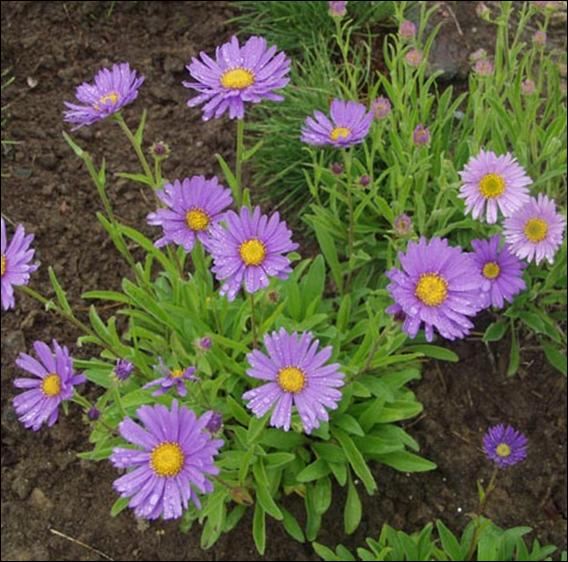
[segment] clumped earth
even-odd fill
[[[225,23],[234,13],[234,7],[222,2],[119,2],[108,15],[113,2],[2,2],[2,69],[11,67],[17,79],[1,103],[11,102],[6,134],[18,142],[2,158],[2,213],[12,224],[23,222],[36,236],[36,246],[43,268],[34,276],[32,286],[42,291],[48,286],[47,265],[53,265],[76,307],[86,307],[79,294],[92,288],[119,289],[121,277],[128,274],[95,217],[100,202],[81,165],[62,140],[62,101],[72,98],[75,84],[88,79],[102,66],[125,60],[147,77],[138,102],[125,113],[133,127],[142,106],[151,110],[146,141],[166,140],[174,151],[166,166],[169,177],[219,173],[212,154],[220,151],[230,162],[235,126],[226,119],[203,124],[198,110],[189,110],[183,103],[189,93],[180,85],[188,58],[227,39],[233,30]],[[504,421],[526,432],[531,445],[527,462],[504,473],[487,512],[500,526],[531,525],[539,539],[566,548],[566,381],[549,367],[534,341],[525,339],[521,373],[510,380],[504,374],[509,344],[489,349],[473,338],[453,347],[462,359],[460,365],[431,363],[425,366],[424,379],[414,387],[425,408],[423,415],[405,426],[422,445],[422,454],[438,464],[437,472],[410,475],[377,466],[378,495],[364,498],[364,521],[354,537],[345,537],[342,528],[342,501],[336,501],[324,520],[319,542],[353,546],[376,534],[383,522],[410,531],[440,517],[455,531],[463,528],[476,504],[475,480],[488,477],[491,470],[479,447],[487,426]],[[77,334],[26,298],[20,298],[16,310],[2,315],[1,421],[2,425],[1,474],[1,560],[102,560],[101,552],[116,560],[258,560],[250,532],[250,515],[230,536],[224,536],[211,551],[201,552],[197,527],[183,536],[175,524],[138,522],[128,511],[113,520],[108,512],[116,497],[111,486],[117,472],[108,464],[80,461],[75,454],[88,449],[88,423],[75,408],[53,428],[35,434],[22,429],[12,411],[14,359],[36,339],[49,340],[55,336],[81,357],[90,351],[73,347]],[[135,171],[136,163],[117,129],[109,123],[80,130],[76,135],[79,142],[97,157],[106,154],[111,171],[126,163]],[[147,232],[145,217],[154,204],[139,187],[113,177],[110,191],[120,219]],[[296,544],[277,523],[268,526],[267,560],[316,560],[310,545]],[[300,498],[289,498],[289,508],[301,518],[303,509]],[[337,489],[335,498],[343,501],[343,490]]]

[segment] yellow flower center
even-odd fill
[[[532,218],[527,221],[524,228],[524,232],[529,241],[536,243],[541,242],[546,239],[549,229],[549,225],[545,220],[538,218]]]
[[[436,307],[442,304],[446,301],[448,294],[448,285],[446,280],[438,274],[434,273],[426,273],[421,276],[417,284],[415,292],[416,295],[419,300],[428,306]]]
[[[61,391],[61,380],[60,376],[54,373],[50,373],[43,379],[41,387],[44,394],[49,397],[54,397],[59,395]]]
[[[5,255],[1,255],[1,276],[2,278],[5,274],[7,269],[7,259]]]
[[[94,110],[99,111],[102,106],[110,105],[114,106],[118,102],[119,98],[119,94],[115,92],[111,92],[111,93],[103,95],[94,105]]]
[[[186,221],[187,225],[191,230],[196,231],[202,231],[206,230],[209,225],[210,221],[209,215],[202,210],[197,208],[195,208],[188,211],[186,215]]]
[[[351,135],[351,131],[349,128],[343,127],[336,127],[331,131],[330,136],[330,137],[332,141],[336,141],[340,139],[346,139]]]
[[[292,393],[298,393],[305,387],[305,375],[302,370],[295,367],[287,367],[280,370],[277,377],[278,383],[282,390]]]
[[[184,453],[178,443],[172,442],[163,442],[155,447],[151,454],[150,461],[150,465],[155,474],[161,477],[174,477],[182,470],[185,459]]]
[[[263,262],[266,256],[266,250],[264,245],[259,239],[251,239],[241,244],[240,249],[240,255],[243,261],[247,265],[258,266]]]
[[[509,445],[505,443],[500,443],[496,448],[496,452],[498,456],[502,457],[506,457],[510,456],[511,452],[511,449]]]
[[[222,75],[220,80],[221,84],[224,88],[242,90],[254,84],[255,78],[252,72],[246,69],[240,68],[229,70]]]
[[[489,262],[484,265],[483,270],[483,275],[488,279],[492,280],[498,278],[501,272],[501,267],[495,262]]]
[[[183,369],[175,369],[171,371],[170,376],[171,378],[175,379],[183,377],[184,371]]]
[[[481,180],[479,184],[481,194],[487,199],[492,199],[497,198],[505,192],[506,188],[506,184],[504,178],[500,175],[491,173],[484,176]]]

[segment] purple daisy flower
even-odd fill
[[[372,110],[376,119],[379,120],[386,118],[390,114],[392,110],[392,105],[389,99],[380,95],[379,97],[375,99],[371,105]]]
[[[334,0],[328,2],[330,15],[334,17],[342,17],[346,15],[347,11],[347,1]]]
[[[472,245],[474,249],[473,258],[484,280],[487,300],[486,305],[502,309],[506,301],[511,303],[516,295],[527,288],[523,276],[524,264],[505,247],[501,247],[501,235],[496,235],[487,240],[473,240]]]
[[[123,359],[118,359],[115,366],[114,374],[119,381],[124,381],[129,378],[132,373],[134,369],[134,365],[130,361]]]
[[[144,390],[156,386],[160,387],[153,392],[152,396],[157,397],[166,393],[171,387],[175,386],[179,396],[184,397],[187,395],[186,381],[197,381],[198,379],[195,373],[195,367],[189,367],[185,369],[178,368],[170,369],[165,363],[162,358],[159,358],[159,364],[154,366],[154,369],[163,376],[143,386]]]
[[[84,375],[75,373],[73,366],[73,361],[69,354],[67,347],[61,347],[54,339],[52,345],[53,351],[44,342],[36,341],[33,345],[38,360],[27,354],[21,353],[16,361],[18,367],[32,374],[36,378],[16,378],[13,383],[16,388],[28,389],[13,399],[13,405],[21,423],[27,428],[36,431],[45,423],[49,428],[58,420],[58,410],[61,403],[70,399],[73,394],[74,386],[84,383],[86,379]]]
[[[344,376],[338,363],[325,365],[332,355],[332,347],[326,347],[319,351],[319,340],[314,340],[311,333],[307,332],[300,335],[296,333],[289,334],[283,328],[278,332],[265,335],[264,340],[269,356],[255,349],[246,357],[251,367],[246,373],[251,377],[269,382],[244,394],[243,399],[257,417],[261,417],[274,406],[270,424],[288,431],[291,426],[292,406],[295,405],[307,434],[319,427],[321,421],[329,421],[327,409],[334,410],[342,396],[340,389],[344,384]]]
[[[494,152],[481,150],[477,156],[471,158],[460,174],[463,183],[461,187],[459,197],[465,200],[467,213],[471,213],[474,219],[479,219],[486,213],[487,223],[492,224],[497,222],[499,209],[505,217],[510,216],[520,207],[529,201],[529,191],[528,186],[532,184],[532,180],[511,154],[497,156]]]
[[[498,467],[504,469],[523,461],[527,455],[527,450],[528,440],[524,435],[510,426],[506,426],[500,424],[489,429],[483,439],[483,445],[484,451],[489,460],[495,462]]]
[[[190,65],[186,67],[195,82],[184,81],[183,85],[198,92],[197,96],[188,100],[187,105],[192,108],[205,102],[203,109],[203,119],[208,120],[213,117],[219,118],[228,110],[230,119],[242,119],[244,115],[245,102],[259,103],[264,99],[275,101],[283,101],[283,97],[273,91],[284,88],[289,82],[290,59],[282,52],[277,53],[276,45],[268,48],[266,40],[261,37],[253,36],[241,47],[237,38],[233,36],[231,40],[216,49],[215,61],[204,52],[200,53],[201,61],[194,57]]]
[[[11,241],[8,244],[5,220],[1,218],[1,293],[2,309],[7,310],[15,306],[15,300],[13,287],[29,284],[30,274],[38,269],[39,265],[30,263],[34,256],[36,250],[29,248],[34,238],[34,235],[26,235],[23,225],[18,225]]]
[[[413,140],[414,144],[418,146],[422,146],[428,144],[430,140],[430,132],[428,128],[422,124],[418,124],[414,130],[413,135]]]
[[[137,410],[137,416],[144,425],[144,428],[130,418],[126,418],[118,425],[121,437],[140,448],[114,448],[110,459],[114,466],[121,469],[133,469],[114,482],[113,486],[122,498],[130,498],[129,507],[133,509],[137,517],[148,519],[173,519],[181,517],[183,510],[187,509],[191,500],[199,510],[201,506],[197,491],[206,494],[214,490],[208,476],[220,473],[214,462],[214,458],[223,444],[222,440],[213,439],[205,428],[209,416],[205,415],[199,418],[191,411],[174,400],[170,410],[163,405],[143,406]]]
[[[94,83],[84,83],[76,88],[76,98],[82,105],[68,102],[64,102],[69,111],[64,111],[64,121],[77,125],[74,130],[86,125],[90,125],[111,116],[136,99],[138,95],[138,90],[144,81],[144,76],[138,76],[136,71],[131,69],[128,63],[113,64],[112,69],[104,68],[95,75]]]
[[[291,270],[290,261],[284,254],[294,250],[299,246],[291,241],[292,232],[288,229],[285,222],[281,221],[278,212],[269,217],[262,214],[260,208],[256,207],[252,213],[244,206],[238,215],[231,210],[225,214],[226,228],[215,224],[211,230],[211,235],[206,243],[206,247],[213,257],[214,263],[212,270],[219,281],[224,281],[220,292],[232,302],[243,283],[247,292],[254,293],[269,285],[269,277],[275,276],[281,279],[287,279]]]
[[[520,208],[511,216],[504,221],[504,234],[509,250],[519,258],[529,261],[535,261],[538,265],[545,259],[552,264],[556,253],[562,244],[564,231],[566,226],[566,219],[557,212],[555,202],[543,194],[539,194],[537,198],[530,198],[527,204]]]
[[[373,118],[373,111],[368,111],[364,105],[353,101],[344,101],[336,99],[331,102],[330,111],[331,121],[322,111],[315,111],[312,117],[307,118],[302,128],[301,141],[316,146],[330,145],[341,148],[346,148],[363,142],[368,134]]]
[[[191,252],[194,246],[196,238],[202,242],[207,239],[210,227],[222,219],[226,208],[231,205],[233,201],[230,190],[219,184],[217,176],[208,180],[202,176],[195,176],[181,180],[175,180],[173,184],[166,184],[163,190],[157,191],[157,196],[167,208],[162,208],[148,215],[148,223],[153,226],[162,226],[165,235],[156,242],[156,247],[162,247],[170,243],[181,245],[187,252]]]
[[[419,242],[409,242],[406,254],[398,253],[402,269],[394,268],[387,272],[387,276],[391,281],[387,288],[396,303],[387,309],[388,313],[396,316],[405,315],[403,329],[411,338],[415,338],[423,322],[427,341],[432,342],[435,328],[445,339],[453,340],[465,337],[473,327],[471,320],[484,306],[484,299],[479,292],[484,283],[471,256],[460,248],[450,247],[446,239],[434,238],[429,241],[422,237]]]
[[[403,20],[399,26],[399,35],[406,39],[411,39],[415,37],[417,32],[417,28],[415,24],[411,21],[407,20]]]

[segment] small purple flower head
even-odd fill
[[[527,453],[528,440],[524,435],[510,426],[506,426],[500,424],[489,429],[483,439],[483,446],[485,454],[489,460],[493,461],[499,468],[504,469],[514,465],[525,460]]]
[[[130,469],[127,473],[116,480],[113,485],[122,498],[130,498],[129,506],[137,517],[153,520],[162,516],[164,520],[179,518],[192,501],[199,510],[202,506],[197,493],[206,494],[212,492],[214,488],[207,476],[220,473],[214,463],[215,457],[223,444],[222,440],[213,439],[206,427],[208,418],[207,413],[199,418],[189,409],[174,400],[170,410],[162,405],[139,407],[137,415],[144,427],[127,417],[119,425],[120,436],[138,448],[115,447],[110,459],[117,469]]]
[[[339,176],[343,174],[344,168],[342,164],[337,162],[333,162],[331,166],[331,170],[334,175]]]
[[[62,347],[53,339],[52,346],[53,352],[46,343],[36,341],[33,345],[38,360],[25,353],[21,353],[16,361],[17,366],[36,378],[15,378],[14,387],[27,390],[14,398],[13,405],[21,423],[27,428],[37,432],[44,423],[50,428],[57,420],[59,407],[61,403],[70,399],[74,391],[74,386],[84,383],[86,379],[84,375],[75,373],[73,366],[73,361],[69,354],[67,347]]]
[[[417,32],[416,25],[411,21],[407,20],[403,20],[400,24],[399,29],[399,35],[403,38],[407,39],[411,39],[415,37]]]
[[[217,411],[210,411],[203,415],[207,420],[205,428],[209,433],[214,434],[219,433],[223,426],[223,417],[221,413]]]
[[[534,34],[532,39],[534,44],[538,46],[542,46],[546,45],[547,41],[547,35],[545,31],[539,30],[534,33]]]
[[[134,369],[134,365],[129,361],[125,359],[118,359],[115,366],[114,373],[115,377],[120,381],[124,381],[128,379],[132,373]]]
[[[262,214],[260,208],[256,207],[252,213],[248,208],[242,207],[239,215],[230,210],[225,217],[226,227],[219,225],[212,226],[211,235],[205,246],[215,260],[212,269],[219,281],[223,282],[220,293],[233,301],[243,282],[247,293],[254,293],[268,286],[270,276],[286,280],[291,272],[290,260],[284,255],[297,249],[298,245],[291,240],[292,233],[276,212],[270,217]]]
[[[419,49],[413,48],[408,51],[405,56],[405,60],[407,64],[415,68],[420,66],[424,58],[423,54]]]
[[[521,90],[524,95],[532,95],[536,90],[536,86],[535,82],[531,79],[525,79],[521,84]]]
[[[552,264],[556,253],[562,244],[564,232],[566,225],[566,219],[557,212],[555,201],[540,193],[537,198],[530,198],[528,202],[504,221],[504,232],[507,245],[510,251],[519,258],[530,262],[534,260],[538,266],[545,259]]]
[[[167,393],[169,389],[175,386],[179,397],[185,397],[187,393],[186,381],[197,381],[198,377],[195,375],[196,367],[189,367],[184,369],[180,368],[170,369],[165,363],[162,358],[159,358],[159,363],[153,368],[163,376],[143,386],[144,390],[158,385],[159,388],[152,393],[152,396],[157,397]]]
[[[371,105],[371,109],[374,115],[377,120],[381,120],[385,118],[390,114],[392,110],[392,106],[390,101],[387,97],[380,96],[374,100]]]
[[[137,98],[139,89],[145,78],[137,75],[136,71],[131,70],[128,63],[114,64],[112,69],[102,69],[95,75],[94,83],[84,83],[76,88],[76,97],[80,104],[65,102],[68,111],[64,111],[64,120],[75,125],[74,130],[83,126],[92,124],[113,115]]]
[[[473,258],[479,271],[485,280],[484,293],[487,297],[486,307],[492,306],[498,308],[503,308],[506,302],[512,303],[515,296],[526,289],[526,285],[523,279],[524,264],[505,247],[501,247],[501,236],[496,235],[487,240],[473,240],[472,245],[474,249]]]
[[[411,233],[413,228],[413,224],[412,220],[408,215],[403,213],[396,217],[394,223],[394,229],[396,234],[400,237],[406,237]]]
[[[100,417],[100,411],[97,407],[93,406],[87,412],[87,416],[90,421],[97,421]]]
[[[8,243],[5,220],[1,217],[1,293],[2,309],[7,310],[15,307],[14,286],[28,285],[31,273],[36,271],[39,266],[31,263],[35,253],[35,249],[29,248],[35,236],[26,234],[23,225],[18,225],[11,241]]]
[[[402,269],[394,268],[387,272],[387,276],[391,281],[387,288],[396,303],[387,309],[388,313],[394,315],[403,312],[406,316],[402,330],[412,338],[416,337],[423,323],[428,342],[433,340],[435,328],[445,338],[451,340],[464,338],[474,326],[471,320],[484,306],[484,298],[479,294],[483,284],[483,280],[471,256],[463,252],[461,248],[450,247],[445,239],[435,238],[429,241],[422,237],[419,242],[409,242],[406,254],[400,253],[399,258]]]
[[[230,190],[221,185],[216,177],[207,180],[204,176],[195,176],[181,180],[176,180],[171,184],[166,184],[163,190],[157,191],[157,196],[165,206],[148,215],[148,224],[162,227],[164,236],[156,242],[156,247],[162,247],[170,243],[174,243],[183,247],[187,252],[191,252],[197,239],[203,243],[208,238],[211,227],[223,219],[225,210],[233,201]]]
[[[494,67],[493,62],[489,59],[481,59],[476,61],[474,65],[474,70],[477,75],[483,77],[488,77],[494,74]]]
[[[428,144],[430,140],[430,133],[428,128],[421,124],[418,124],[414,130],[413,135],[413,141],[416,146],[422,146]]]
[[[150,153],[152,157],[156,160],[160,160],[160,161],[164,160],[168,158],[171,152],[169,145],[162,141],[157,141],[152,144],[150,148]]]
[[[330,119],[320,111],[315,111],[312,117],[307,118],[302,128],[301,140],[305,143],[316,146],[323,146],[328,145],[340,148],[346,148],[363,142],[368,135],[373,118],[373,113],[367,110],[364,105],[353,101],[343,101],[335,98],[330,105]]]
[[[367,174],[363,175],[359,178],[359,184],[363,187],[368,187],[368,186],[370,183],[370,178]]]
[[[196,340],[195,345],[198,351],[202,352],[202,353],[210,350],[212,346],[212,341],[211,337],[206,336],[200,338]]]
[[[469,55],[469,59],[471,63],[475,63],[481,60],[487,59],[488,55],[487,51],[483,48],[480,48],[475,51]]]
[[[184,81],[183,85],[198,92],[197,96],[188,100],[187,105],[193,107],[203,104],[203,119],[219,118],[228,111],[230,119],[240,119],[244,117],[245,103],[259,103],[264,99],[275,101],[282,101],[284,97],[274,92],[285,87],[289,81],[290,59],[282,52],[277,52],[276,46],[268,47],[265,38],[254,36],[249,38],[242,47],[237,38],[233,36],[230,41],[216,48],[215,61],[202,51],[200,55],[201,60],[194,57],[191,63],[186,67],[194,81],[190,82]]]
[[[327,347],[319,351],[319,341],[313,339],[312,333],[290,334],[282,330],[265,335],[264,340],[268,356],[258,350],[253,351],[246,357],[251,367],[246,373],[251,377],[269,382],[245,393],[242,398],[257,417],[262,417],[274,406],[270,425],[289,431],[291,426],[292,406],[295,405],[306,433],[310,433],[319,427],[321,421],[328,421],[329,417],[327,410],[336,409],[341,396],[340,388],[344,385],[344,376],[340,371],[339,363],[326,365],[332,354],[332,347]]]
[[[488,224],[496,224],[499,210],[506,217],[510,216],[518,209],[529,201],[529,191],[528,186],[532,184],[532,180],[511,154],[498,156],[494,152],[481,150],[479,154],[471,158],[460,174],[462,181],[459,197],[465,200],[467,213],[471,213],[474,219],[480,219],[485,213]]]
[[[328,1],[329,8],[329,12],[332,17],[344,17],[347,12],[347,1]]]

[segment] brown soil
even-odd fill
[[[233,14],[232,7],[220,2],[118,2],[109,18],[106,14],[111,2],[2,2],[2,68],[11,67],[17,79],[5,98],[12,103],[7,130],[8,137],[22,142],[3,157],[2,214],[13,223],[23,222],[37,237],[35,246],[43,266],[34,277],[32,286],[43,290],[47,285],[47,264],[53,265],[76,305],[84,306],[79,297],[83,291],[97,288],[116,289],[126,272],[94,216],[100,201],[81,166],[62,140],[61,101],[72,98],[74,86],[108,63],[127,60],[147,77],[138,102],[125,115],[134,124],[141,106],[150,109],[147,142],[163,138],[174,150],[166,170],[171,177],[197,173],[218,174],[213,154],[219,151],[230,159],[234,128],[226,119],[203,124],[198,113],[182,104],[188,93],[180,85],[187,59],[201,50],[210,50],[232,32],[224,22]],[[487,477],[491,469],[480,451],[481,436],[488,426],[500,422],[511,423],[526,433],[531,443],[527,462],[504,473],[488,511],[501,526],[531,525],[541,540],[566,548],[566,383],[536,351],[526,351],[520,375],[508,380],[499,368],[506,359],[506,345],[489,353],[479,341],[464,341],[455,348],[463,360],[459,365],[430,364],[416,389],[426,414],[410,424],[409,431],[420,441],[423,455],[438,463],[439,469],[429,474],[406,475],[378,466],[379,495],[365,499],[365,519],[355,537],[345,538],[342,529],[342,501],[335,501],[324,522],[320,543],[360,545],[366,535],[375,535],[384,521],[409,531],[439,517],[455,530],[462,529],[475,505],[475,480]],[[2,315],[2,560],[101,560],[100,554],[49,532],[53,529],[119,560],[258,560],[250,533],[250,517],[208,552],[199,550],[199,533],[195,530],[186,535],[178,533],[176,523],[144,525],[125,512],[113,520],[108,512],[116,497],[110,486],[117,473],[108,464],[79,461],[75,453],[88,449],[86,421],[75,412],[52,428],[35,434],[22,429],[11,410],[15,357],[35,340],[56,338],[71,346],[77,334],[28,300],[21,297],[16,310]],[[127,161],[133,171],[136,165],[117,130],[106,124],[79,131],[79,142],[97,156],[108,155],[110,170]],[[119,179],[112,179],[111,195],[121,220],[140,227],[152,206],[139,189]],[[315,560],[311,546],[296,544],[277,524],[269,526],[266,560]],[[301,515],[301,503],[291,500],[290,510]],[[87,350],[73,348],[79,356],[87,356]]]

